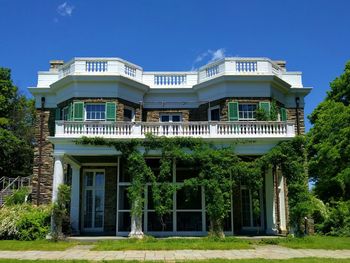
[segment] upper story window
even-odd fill
[[[213,106],[215,107],[210,107],[208,113],[208,120],[211,121],[220,121],[220,106]]]
[[[165,113],[160,115],[160,121],[163,122],[180,122],[182,121],[182,117],[181,113]]]
[[[256,104],[240,104],[238,105],[239,113],[239,119],[242,120],[255,120],[256,116],[256,112],[257,106]]]
[[[89,120],[105,120],[106,110],[105,104],[86,104],[85,108],[86,118],[84,119]]]
[[[123,117],[123,121],[135,121],[135,113],[133,108],[128,107],[124,107]]]
[[[71,109],[67,106],[66,108],[65,106],[62,110],[62,119],[66,121],[70,119],[69,114],[69,110]]]

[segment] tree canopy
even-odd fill
[[[325,101],[319,104],[309,117],[313,126],[308,134],[308,142],[309,174],[311,178],[315,180],[315,192],[323,201],[340,200],[350,200],[350,104],[350,60],[346,66],[343,74],[335,79],[330,85],[331,89],[327,94]]]
[[[13,83],[11,79],[11,73],[10,69],[0,67],[0,177],[5,176],[13,177],[20,176],[27,176],[32,173],[33,151],[33,147],[34,133],[33,129],[34,117],[34,113],[35,109],[33,100],[29,100],[19,92],[17,87]]]

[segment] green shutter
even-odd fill
[[[280,115],[281,121],[287,121],[287,113],[285,108],[280,108]]]
[[[229,116],[228,120],[231,121],[237,121],[238,119],[238,102],[229,102],[228,105],[228,116]]]
[[[264,110],[267,114],[270,114],[270,102],[259,102],[259,108]]]
[[[60,108],[56,108],[55,113],[55,120],[61,120],[61,109]]]
[[[79,101],[75,101],[74,103],[73,101],[73,120],[76,121],[83,121],[84,119],[84,102]]]
[[[106,102],[106,120],[109,121],[116,121],[116,103],[114,102]]]

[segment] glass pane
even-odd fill
[[[162,116],[161,117],[161,122],[169,122],[169,115],[164,115]]]
[[[130,232],[131,228],[131,221],[130,212],[119,212],[118,215],[118,231],[123,232]]]
[[[128,186],[120,186],[119,189],[119,210],[127,210],[131,209],[131,207],[128,196],[127,195],[127,190]]]
[[[93,172],[86,172],[85,175],[85,186],[93,186]]]
[[[211,121],[220,121],[220,110],[218,109],[215,109],[211,110]]]
[[[86,190],[85,195],[85,204],[84,221],[84,227],[87,228],[91,228],[92,226],[93,207],[93,203],[92,190]]]
[[[177,205],[177,209],[201,209],[202,205],[201,200],[202,200],[201,195],[201,190],[200,188],[196,190],[188,188],[183,188],[179,190],[178,190],[176,194]]]
[[[126,109],[125,107],[124,112],[124,121],[131,121],[133,116],[132,115],[132,111],[130,109]]]
[[[104,174],[102,173],[96,173],[95,178],[95,187],[103,187],[104,185]]]
[[[177,231],[202,231],[202,213],[200,212],[177,212]]]
[[[173,115],[172,117],[172,121],[175,122],[180,122],[181,117],[179,116],[181,115]]]
[[[162,219],[154,212],[148,212],[148,231],[173,231],[173,214],[171,213],[164,215]]]
[[[103,227],[103,212],[96,212],[95,215],[95,228],[99,228]]]
[[[242,224],[243,226],[250,227],[251,225],[251,221],[250,197],[249,190],[247,189],[242,189],[241,194],[242,194],[241,198],[242,202]]]

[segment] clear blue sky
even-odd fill
[[[27,86],[36,86],[37,70],[47,70],[49,59],[68,59],[79,56],[117,56],[138,64],[146,70],[189,70],[202,65],[212,58],[215,50],[220,50],[215,54],[230,56],[259,56],[286,60],[288,70],[303,71],[303,86],[311,86],[315,88],[306,100],[306,114],[311,113],[312,109],[323,99],[331,81],[342,72],[346,61],[350,59],[350,0],[285,0],[267,1],[259,0],[200,0],[196,1],[188,0],[181,1],[169,0],[117,0],[113,1],[99,0],[0,0],[0,66],[11,67],[14,82],[27,95]]]

